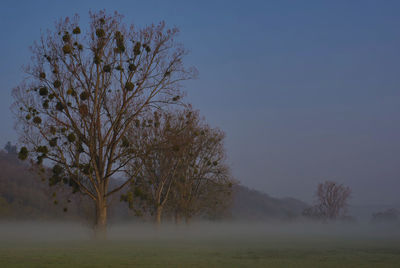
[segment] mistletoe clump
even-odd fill
[[[50,126],[49,131],[52,135],[55,135],[56,133],[56,128],[54,126]]]
[[[42,120],[39,116],[37,116],[33,118],[33,122],[36,124],[41,124]]]
[[[86,91],[82,92],[80,95],[80,99],[83,101],[87,100],[89,97],[89,93]]]
[[[105,32],[104,29],[100,28],[98,29],[96,29],[96,36],[99,38],[101,38],[105,36]]]
[[[57,142],[58,138],[56,137],[54,138],[53,138],[49,141],[49,145],[52,147],[53,147],[57,146]]]
[[[73,88],[69,88],[67,91],[67,95],[76,96],[76,92]]]
[[[144,47],[147,53],[151,52],[151,49],[149,45],[147,44],[143,44],[143,49]]]
[[[81,32],[80,28],[78,26],[73,29],[73,34],[80,34]]]
[[[28,149],[26,147],[22,147],[19,152],[18,154],[18,158],[21,160],[26,160],[28,156]]]
[[[137,69],[136,65],[131,63],[131,65],[130,63],[128,67],[129,71],[131,71],[132,72],[136,70]]]
[[[47,146],[39,146],[36,148],[36,152],[43,153],[41,154],[46,154],[48,153],[48,149]]]
[[[76,140],[76,137],[74,133],[70,133],[67,137],[68,141],[72,143],[73,142]]]
[[[57,80],[56,79],[53,83],[53,86],[56,88],[60,88],[61,86],[61,81]]]
[[[62,38],[62,40],[66,43],[70,41],[71,39],[71,38],[68,32],[65,32],[65,33]]]
[[[125,52],[124,37],[121,33],[122,32],[118,31],[115,34],[115,39],[117,47],[115,48],[115,52],[117,53],[121,53]]]
[[[64,106],[61,102],[57,102],[56,107],[55,105],[56,110],[61,111],[63,111],[64,107]]]
[[[49,107],[49,100],[45,100],[42,105],[44,109],[48,109]]]
[[[53,175],[49,178],[49,185],[52,186],[56,185],[57,184],[62,181],[63,177],[64,169],[63,171],[63,167],[57,164],[53,166],[52,171]]]
[[[93,62],[97,65],[101,63],[101,59],[100,56],[99,56],[96,54],[93,59]]]
[[[141,52],[141,44],[140,42],[136,42],[136,43],[133,50],[135,56],[139,55]]]
[[[64,53],[65,54],[69,54],[73,51],[72,50],[71,46],[67,44],[68,45],[64,45],[62,49]]]
[[[86,117],[84,116],[87,116],[89,111],[87,105],[83,104],[82,103],[79,107],[79,112],[82,116]]]
[[[131,82],[126,82],[125,87],[126,90],[128,91],[132,91],[134,88],[134,84]]]
[[[48,89],[45,87],[41,87],[39,90],[39,95],[44,96],[46,96],[48,93]]]
[[[103,70],[103,71],[107,73],[111,72],[111,66],[107,64],[108,65],[104,65]]]

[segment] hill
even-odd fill
[[[299,200],[292,198],[281,198],[283,199],[274,198],[265,193],[260,192],[256,190],[253,190],[241,185],[236,185],[234,188],[233,203],[231,210],[232,217],[236,220],[289,220],[300,216],[303,210],[309,206],[305,203]]]
[[[15,153],[0,151],[0,219],[16,219],[27,220],[50,219],[87,220],[92,218],[93,209],[90,201],[86,202],[85,198],[77,194],[73,194],[67,189],[48,186],[47,181],[42,181],[40,177],[36,175],[32,171],[27,164],[18,160]],[[290,220],[300,215],[302,210],[308,205],[301,201],[291,198],[277,199],[259,191],[253,190],[241,185],[235,185],[233,193],[233,201],[230,214],[233,220]],[[109,215],[111,219],[115,221],[122,220],[134,220],[133,213],[127,209],[127,204],[119,202],[119,197],[115,196],[112,202]]]

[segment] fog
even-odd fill
[[[328,224],[305,222],[280,223],[254,222],[228,222],[194,222],[188,225],[164,224],[158,227],[151,223],[126,223],[112,224],[108,229],[106,241],[153,241],[157,240],[194,242],[199,241],[236,241],[261,242],[290,243],[290,241],[303,240],[317,241],[374,239],[383,240],[400,240],[400,227],[395,225],[374,225],[367,223],[332,223]],[[86,225],[74,222],[31,222],[27,221],[23,222],[8,221],[0,223],[0,241],[19,242],[44,242],[91,241],[95,239],[93,229]]]

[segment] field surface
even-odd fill
[[[280,233],[276,234],[268,233],[239,235],[229,232],[211,235],[203,230],[195,236],[182,233],[170,233],[166,235],[139,235],[135,238],[131,237],[123,238],[123,234],[117,238],[113,238],[105,242],[98,242],[88,239],[34,240],[16,240],[6,239],[0,240],[0,267],[200,267],[291,267],[295,268],[308,267],[375,267],[396,268],[400,267],[400,240],[395,237],[380,237],[376,236],[366,237],[350,237],[346,234],[325,236],[320,234],[306,235],[290,233]]]

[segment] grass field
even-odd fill
[[[398,238],[385,236],[357,237],[345,235],[333,235],[325,236],[316,234],[312,235],[263,233],[259,235],[236,235],[229,232],[220,235],[197,234],[196,237],[184,234],[177,235],[147,237],[143,235],[136,238],[112,239],[105,243],[95,242],[88,239],[77,240],[73,239],[59,241],[53,240],[32,241],[14,240],[7,239],[0,242],[0,267],[205,267],[291,267],[295,268],[308,267],[400,267],[400,242]]]

